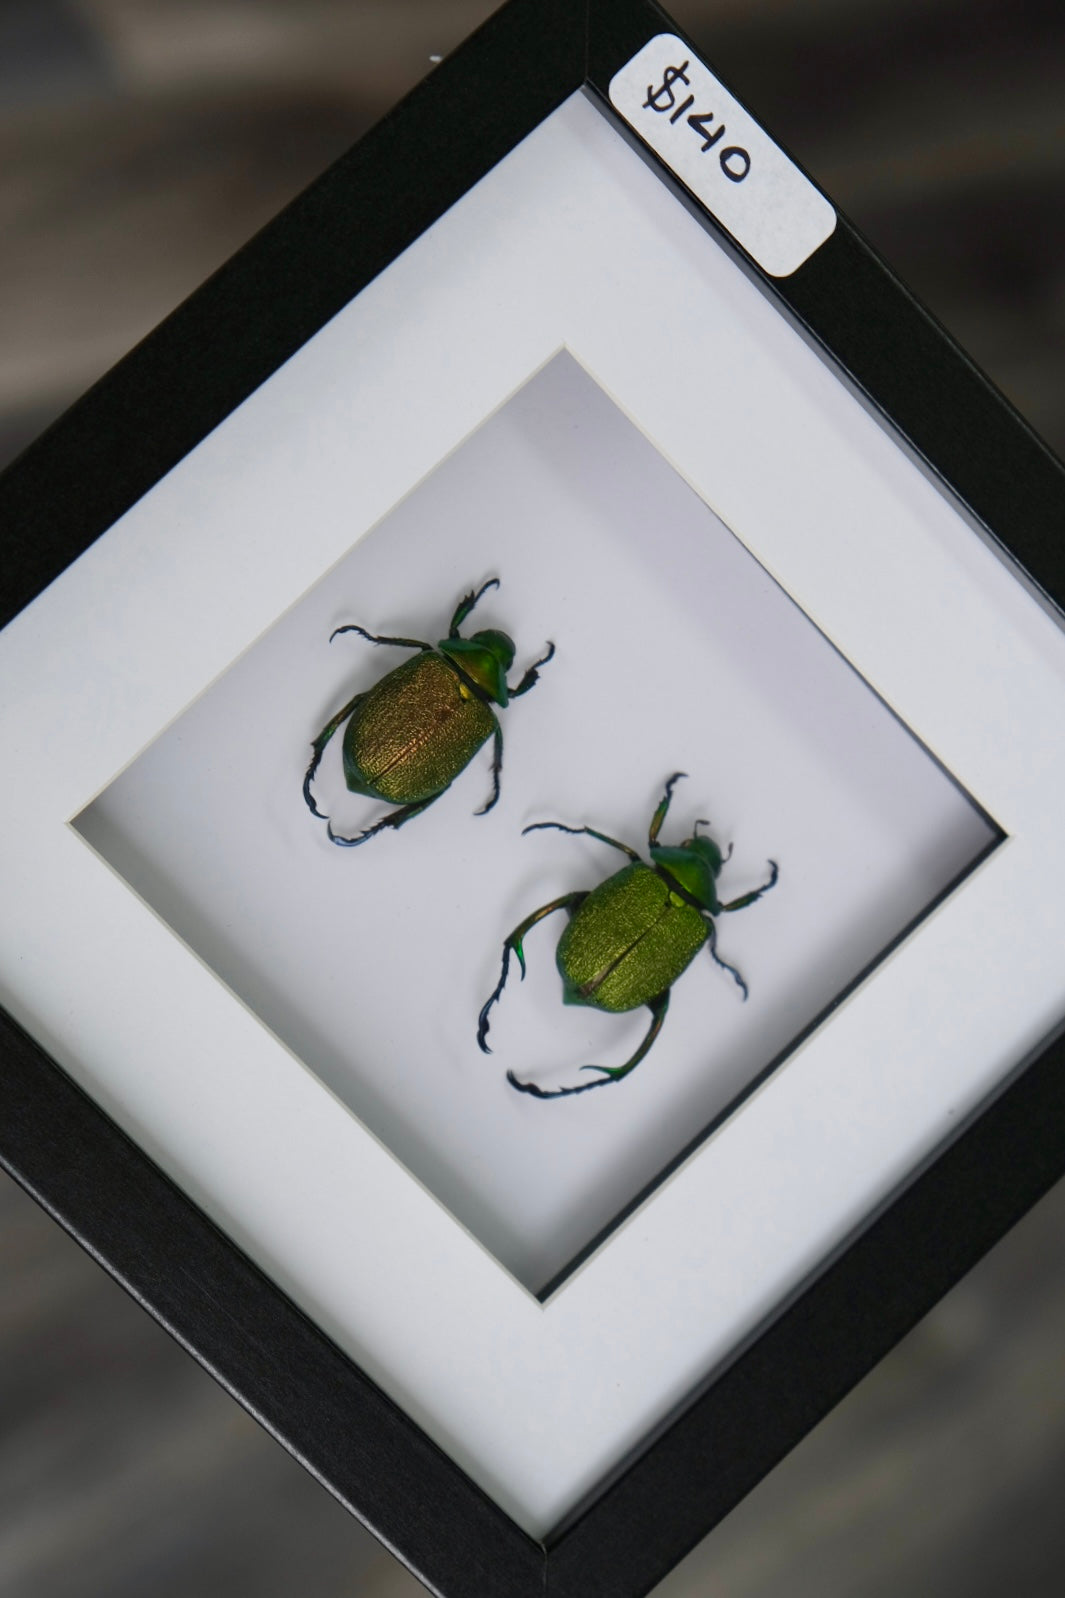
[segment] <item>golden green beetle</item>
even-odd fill
[[[739,972],[717,955],[714,917],[750,906],[772,888],[778,879],[778,866],[769,860],[770,876],[763,886],[722,904],[715,885],[726,859],[711,838],[698,834],[707,821],[697,821],[692,835],[677,846],[660,846],[657,840],[670,805],[674,786],[685,774],[678,771],[669,778],[650,825],[648,837],[649,865],[628,845],[590,827],[572,827],[556,822],[535,823],[524,832],[548,828],[594,837],[627,855],[630,863],[591,890],[565,894],[528,915],[505,940],[500,980],[479,1014],[478,1042],[486,1054],[489,1015],[507,980],[511,950],[516,954],[524,979],[526,967],[522,940],[534,925],[556,910],[566,909],[571,917],[557,945],[556,962],[562,979],[564,1003],[588,1006],[611,1013],[622,1013],[647,1005],[652,1017],[648,1032],[631,1058],[617,1068],[586,1064],[581,1070],[601,1073],[591,1082],[550,1090],[519,1080],[508,1070],[507,1079],[517,1090],[544,1099],[577,1094],[626,1077],[646,1056],[663,1026],[673,985],[705,944],[715,962],[732,975],[746,1000],[747,986]]]
[[[357,694],[328,721],[312,743],[313,754],[303,782],[304,799],[313,814],[326,822],[329,840],[343,847],[355,847],[387,828],[398,829],[441,796],[490,737],[494,739],[492,769],[493,793],[477,814],[489,812],[499,798],[503,753],[502,731],[492,706],[505,707],[536,684],[539,669],[554,656],[553,642],[512,689],[506,680],[516,649],[508,634],[490,628],[462,638],[460,628],[485,593],[500,582],[494,577],[461,599],[451,620],[448,636],[435,645],[412,638],[373,635],[354,623],[337,628],[329,639],[353,631],[372,643],[416,650],[418,655],[392,670],[370,690]],[[314,801],[313,784],[326,745],[346,720],[342,749],[344,778],[349,791],[394,803],[400,807],[352,837],[339,836]]]

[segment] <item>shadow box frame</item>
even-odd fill
[[[17,965],[1,977],[15,1001],[0,1017],[0,1161],[15,1179],[431,1590],[447,1598],[490,1592],[500,1598],[636,1598],[649,1591],[1065,1172],[1065,1048],[1060,1027],[1047,1027],[937,1146],[676,1405],[658,1415],[588,1493],[578,1496],[548,1533],[531,1535],[217,1225],[51,1056],[48,1031],[18,1012]],[[1065,472],[1050,452],[909,294],[843,216],[836,215],[805,257],[773,276],[739,223],[730,231],[611,105],[616,74],[674,24],[646,0],[512,0],[48,431],[0,479],[4,556],[0,627],[34,616],[33,602],[247,400],[573,96],[583,96],[731,265],[955,511],[1041,616],[1065,604]],[[786,164],[792,190],[817,195],[798,167]],[[734,128],[748,113],[730,101]],[[24,796],[34,779],[18,767]]]

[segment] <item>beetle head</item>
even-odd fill
[[[726,858],[711,837],[698,834],[698,827],[701,823],[696,822],[696,829],[692,837],[684,841],[681,847],[690,851],[699,857],[709,869],[714,880],[720,873]]]
[[[515,646],[509,635],[499,630],[487,629],[476,632],[469,641],[480,646],[494,658],[504,676],[511,669],[515,656]]]
[[[477,632],[468,639],[457,637],[441,640],[438,647],[443,654],[452,660],[464,676],[496,703],[505,707],[509,699],[506,677],[515,657],[515,645],[507,634],[494,628]]]

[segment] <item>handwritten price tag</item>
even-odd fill
[[[778,278],[790,275],[831,236],[837,221],[831,205],[677,36],[662,33],[649,42],[610,82],[610,102],[637,133],[767,273]]]

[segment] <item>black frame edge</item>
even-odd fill
[[[7,547],[0,615],[1,629],[91,542],[102,534],[246,398],[457,201],[585,79],[585,0],[513,0],[494,15],[148,335],[0,474],[0,526],[18,537],[14,549]],[[506,115],[481,86],[501,60],[523,64],[507,78]],[[141,424],[162,393],[168,396],[166,411],[148,439]],[[433,149],[433,181],[426,178],[426,149]],[[60,443],[64,469],[57,475],[53,450]]]
[[[424,1582],[442,1594],[492,1592],[502,1598],[534,1598],[543,1592],[543,1548],[515,1525],[403,1412],[278,1289],[64,1073],[20,1026],[0,1011],[0,1123],[4,1130],[3,1166],[202,1366]],[[410,1484],[406,1495],[388,1491],[396,1471]]]
[[[837,224],[831,236],[791,276],[771,279],[612,108],[609,97],[610,78],[659,31],[677,32],[700,59],[707,59],[697,44],[652,0],[619,0],[599,13],[599,0],[589,0],[589,86],[602,110],[680,199],[779,304],[785,306],[824,352],[830,365],[858,388],[1002,547],[994,528],[1009,529],[1009,554],[1049,595],[1065,589],[1065,557],[1062,546],[1062,495],[1065,490],[1065,465],[935,317],[904,284],[833,201]],[[821,187],[756,111],[748,112],[814,187]],[[745,103],[711,61],[706,62],[736,98]]]
[[[551,1598],[615,1598],[620,1590],[638,1597],[651,1590],[922,1318],[1053,1186],[1065,1168],[1065,1036],[1060,1035],[977,1120],[740,1354],[581,1518],[548,1545]],[[696,1503],[681,1489],[694,1480],[708,1484]]]
[[[853,225],[840,215],[834,235],[792,277],[779,285],[783,298],[837,364],[842,362],[855,382],[1001,545],[994,529],[1008,529],[1009,553],[1047,593],[1061,592],[1063,577],[1062,512],[1065,466],[931,314],[879,258]]]
[[[1059,1040],[699,1396],[546,1548],[526,1536],[193,1205],[1,1010],[0,1120],[10,1172],[249,1410],[434,1590],[450,1597],[636,1598],[658,1582],[1040,1197],[1065,1170],[1065,1045]],[[0,627],[569,94],[584,85],[602,100],[611,75],[656,31],[680,29],[650,0],[512,0],[177,311],[0,477],[0,521],[23,539],[6,570]],[[834,236],[792,277],[765,285],[983,522],[1008,534],[1011,549],[1050,594],[1065,592],[1062,533],[1065,469],[842,216]],[[428,132],[451,140],[438,159],[447,181],[410,191],[371,241],[359,222],[423,156]],[[126,441],[150,394],[173,394],[167,426],[131,460]],[[521,57],[525,69],[507,80],[511,100],[484,105],[477,75]],[[441,101],[467,108],[461,135],[436,116]],[[409,1497],[382,1489],[402,1476],[414,1479]],[[68,489],[74,476],[87,487],[76,506]],[[269,298],[271,317],[256,320],[256,308]],[[365,209],[350,208],[353,186]]]

